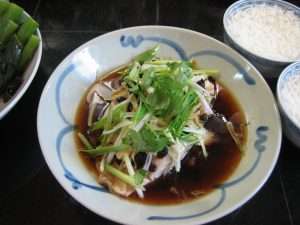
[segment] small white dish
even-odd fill
[[[225,12],[223,17],[224,35],[224,41],[245,56],[265,77],[270,78],[278,77],[281,71],[287,66],[292,63],[296,61],[282,61],[266,58],[262,56],[250,51],[243,46],[239,43],[238,43],[230,32],[228,28],[229,22],[233,15],[239,12],[247,9],[251,7],[263,5],[273,6],[277,6],[285,10],[291,11],[300,18],[300,8],[286,1],[280,0],[239,0],[230,5]]]
[[[65,190],[84,206],[97,214],[117,222],[124,224],[164,225],[203,224],[221,217],[231,212],[245,203],[260,189],[271,173],[276,163],[281,145],[281,123],[275,100],[270,89],[258,71],[246,60],[236,52],[222,43],[206,35],[189,30],[179,28],[159,26],[144,26],[128,28],[116,31],[100,36],[90,41],[73,51],[55,70],[46,84],[40,100],[37,119],[38,135],[42,151],[48,165],[55,177]],[[194,58],[200,66],[219,69],[221,73],[220,81],[229,88],[240,104],[250,124],[248,128],[248,137],[245,146],[246,151],[238,167],[229,180],[208,195],[194,201],[177,205],[165,206],[144,205],[124,200],[108,192],[98,184],[92,174],[86,169],[77,152],[74,137],[74,118],[80,99],[96,77],[96,73],[103,74],[129,61],[139,53],[159,43],[161,49],[159,55],[163,57],[186,59]]]
[[[24,94],[29,87],[37,72],[38,68],[39,67],[42,55],[42,39],[41,34],[39,28],[37,31],[37,35],[40,39],[40,43],[31,61],[27,66],[26,70],[23,73],[22,77],[23,81],[14,94],[7,102],[3,102],[1,98],[0,101],[0,120],[14,107]]]
[[[287,138],[299,148],[300,148],[300,125],[299,120],[298,120],[292,115],[291,106],[288,104],[294,104],[286,98],[289,98],[289,96],[286,96],[286,92],[283,91],[286,87],[287,84],[291,78],[296,78],[296,76],[300,79],[300,62],[295,62],[283,70],[281,74],[277,83],[277,98],[280,111],[281,111],[283,127],[284,133]],[[295,86],[295,88],[300,89],[300,86]],[[291,92],[294,90],[288,90]],[[297,96],[292,97],[297,98]],[[299,99],[300,97],[300,96],[298,96]],[[296,104],[296,102],[293,103]],[[293,106],[296,107],[296,105]]]

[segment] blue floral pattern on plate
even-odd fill
[[[256,83],[255,81],[236,60],[231,57],[230,56],[214,50],[206,50],[195,52],[188,56],[185,50],[177,43],[169,39],[161,37],[157,37],[153,36],[145,37],[141,35],[137,35],[135,39],[133,36],[127,35],[129,36],[122,35],[120,38],[120,42],[122,47],[126,47],[131,46],[135,48],[139,47],[140,44],[144,41],[150,41],[162,44],[164,44],[172,48],[176,51],[178,55],[181,60],[186,60],[200,56],[207,55],[219,57],[236,68],[242,76],[245,82],[249,85],[255,85]]]
[[[248,85],[255,85],[255,81],[243,68],[238,62],[229,56],[220,52],[212,50],[205,50],[196,52],[189,55],[186,52],[179,44],[166,38],[153,36],[149,37],[145,37],[139,34],[135,39],[131,35],[126,36],[122,35],[120,38],[120,45],[125,48],[131,46],[136,49],[143,41],[151,41],[157,43],[168,45],[174,49],[182,60],[186,60],[204,55],[212,55],[222,59],[236,68],[243,76],[244,81]],[[256,158],[247,172],[240,177],[232,181],[227,182],[216,188],[220,191],[220,198],[215,205],[208,209],[195,214],[183,216],[151,216],[146,219],[150,220],[180,220],[189,219],[195,217],[199,217],[216,209],[223,203],[226,198],[226,189],[240,182],[250,175],[255,169],[259,163],[262,154],[266,148],[265,145],[268,138],[267,133],[269,129],[268,126],[262,125],[256,128],[256,140],[254,144],[254,148],[257,152]],[[72,73],[76,67],[76,65],[72,64],[63,71],[56,84],[56,89],[55,98],[57,109],[59,115],[66,125],[57,135],[56,142],[56,148],[59,161],[64,171],[66,179],[67,179],[72,183],[72,187],[76,189],[83,187],[89,188],[96,191],[107,192],[103,187],[89,184],[80,181],[66,166],[62,158],[61,152],[63,151],[61,144],[64,137],[71,132],[74,132],[75,126],[70,123],[62,112],[60,99],[61,91],[61,87],[66,77]]]

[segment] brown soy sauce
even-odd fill
[[[128,200],[138,202],[145,204],[160,205],[176,204],[194,200],[211,192],[218,186],[226,181],[233,173],[239,164],[242,154],[230,136],[225,134],[215,143],[207,146],[208,158],[204,158],[203,154],[199,154],[201,150],[199,147],[194,147],[182,162],[182,167],[180,173],[173,171],[169,174],[161,178],[146,186],[145,197],[141,200],[136,193],[129,196]],[[240,126],[246,124],[244,113],[236,100],[226,87],[222,86],[220,92],[214,104],[214,110],[224,115],[228,120],[232,121],[236,128],[240,131],[242,143],[246,142],[247,131],[246,126]],[[85,96],[81,102],[76,115],[76,123],[80,131],[84,133],[87,129],[87,122],[88,106],[85,102]],[[96,177],[98,172],[95,167],[95,162],[82,153],[78,153],[86,166]],[[75,134],[75,138],[79,149],[81,149],[82,145]]]

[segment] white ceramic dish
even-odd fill
[[[247,61],[233,50],[220,42],[206,35],[192,31],[173,27],[153,26],[144,26],[120,30],[100,36],[88,42],[71,53],[54,71],[45,87],[40,100],[37,119],[38,135],[43,154],[50,169],[58,181],[67,192],[83,205],[97,214],[123,224],[165,225],[174,224],[202,224],[224,216],[239,207],[252,197],[261,187],[267,179],[272,171],[277,160],[281,143],[281,127],[279,114],[271,91],[258,71]],[[228,181],[211,193],[204,197],[191,202],[178,205],[166,206],[154,206],[144,205],[127,201],[107,192],[97,184],[95,179],[85,167],[76,151],[73,133],[74,125],[74,116],[80,100],[86,90],[95,79],[97,73],[103,74],[127,62],[136,55],[158,43],[161,47],[160,56],[185,59],[194,58],[200,66],[218,68],[221,72],[221,80],[232,92],[240,103],[250,124],[248,130],[248,139],[246,145],[246,152],[237,169]]]
[[[277,83],[277,98],[282,117],[283,129],[286,137],[292,142],[299,148],[300,148],[300,124],[298,123],[297,123],[296,119],[291,116],[291,112],[289,111],[287,106],[288,102],[286,98],[288,97],[283,94],[283,89],[290,78],[296,76],[300,77],[300,62],[295,62],[282,71],[282,72]]]
[[[37,33],[37,34],[40,40],[40,42],[39,46],[34,55],[34,56],[24,72],[22,76],[23,80],[22,84],[20,86],[17,90],[13,97],[9,99],[10,100],[4,103],[1,98],[0,101],[0,119],[1,119],[14,107],[24,94],[29,87],[32,81],[35,76],[39,66],[41,60],[42,54],[42,38],[40,32],[38,28]]]
[[[259,71],[263,73],[264,76],[269,77],[278,77],[281,71],[288,65],[295,61],[280,61],[263,57],[252,52],[248,50],[244,47],[239,44],[241,43],[236,42],[232,35],[230,33],[228,27],[229,22],[233,15],[240,11],[247,9],[254,6],[261,5],[268,5],[273,6],[275,5],[282,8],[282,9],[291,11],[295,13],[300,19],[300,8],[288,2],[280,0],[240,0],[235,2],[230,6],[228,8],[225,13],[223,17],[223,24],[225,33],[224,34],[224,38],[225,42],[240,52],[256,66]]]

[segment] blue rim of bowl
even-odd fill
[[[243,51],[256,59],[264,61],[268,63],[274,63],[279,64],[283,66],[288,65],[292,63],[297,62],[297,60],[287,61],[280,61],[260,56],[248,50],[244,47],[240,45],[237,41],[235,41],[230,33],[227,28],[227,22],[229,19],[232,12],[237,6],[237,9],[240,5],[248,3],[253,5],[267,3],[275,5],[275,4],[281,7],[286,7],[290,10],[291,10],[298,13],[295,14],[300,17],[300,8],[297,6],[291,3],[281,0],[240,0],[230,5],[226,10],[223,17],[223,26],[226,34],[232,42],[235,45]],[[239,8],[237,11],[240,10]]]
[[[300,61],[296,61],[285,68],[281,73],[277,82],[276,90],[277,98],[281,110],[293,124],[295,126],[300,130],[300,124],[297,123],[295,119],[288,114],[285,108],[284,106],[283,108],[282,100],[281,96],[282,96],[280,89],[280,86],[282,82],[284,82],[283,80],[287,73],[293,69],[295,68],[293,67],[299,66],[300,68]],[[300,77],[300,72],[298,76]]]

